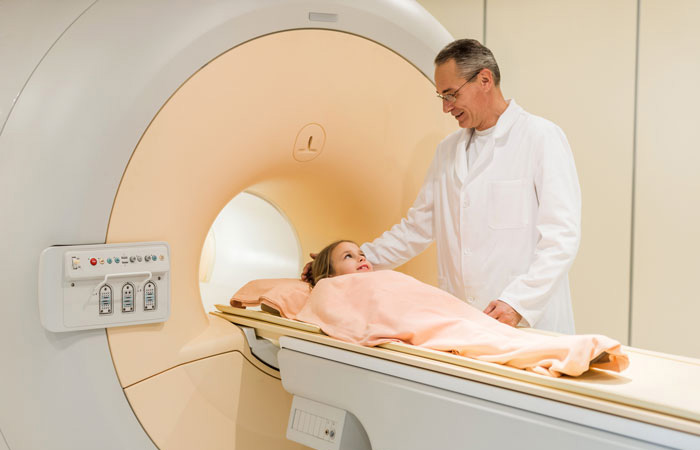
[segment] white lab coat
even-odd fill
[[[421,191],[404,219],[371,243],[362,244],[362,250],[377,269],[393,268],[407,261],[427,248],[433,240],[437,242],[439,287],[483,310],[494,298],[505,301],[523,316],[522,325],[565,333],[574,333],[573,315],[567,274],[578,250],[580,239],[581,206],[580,189],[572,153],[563,131],[552,122],[528,113],[510,99],[507,110],[500,116],[490,142],[467,173],[464,169],[464,153],[472,130],[461,129],[447,136],[439,145]]]

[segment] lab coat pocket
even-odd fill
[[[497,181],[493,181],[489,183],[488,190],[488,225],[493,229],[517,229],[527,226],[527,214],[525,188],[525,179],[517,179],[519,180]]]

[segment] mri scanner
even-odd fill
[[[207,314],[202,307],[198,285],[199,256],[210,225],[227,202],[243,190],[262,196],[284,212],[297,231],[304,254],[338,237],[370,239],[401,218],[415,196],[438,141],[455,127],[440,111],[431,80],[433,56],[452,37],[424,10],[413,1],[383,0],[148,1],[69,0],[0,3],[0,54],[3,64],[0,92],[0,203],[2,210],[2,299],[0,303],[0,450],[41,449],[267,449],[324,448],[422,449],[431,448],[700,448],[700,365],[697,360],[630,349],[633,371],[619,376],[596,372],[578,380],[548,380],[492,366],[466,366],[390,348],[364,349],[337,342],[303,327],[229,313]],[[150,324],[55,332],[41,326],[38,297],[39,255],[49,247],[160,242],[170,247],[170,315]],[[428,252],[404,267],[406,271],[430,282],[434,277],[434,253]]]

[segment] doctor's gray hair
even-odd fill
[[[493,75],[494,84],[499,87],[500,81],[500,71],[497,63],[491,51],[476,40],[472,39],[461,39],[453,42],[444,47],[438,54],[434,60],[435,65],[440,65],[454,59],[461,76],[468,80],[476,74],[480,70],[485,68],[490,70]]]

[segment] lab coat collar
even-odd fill
[[[494,133],[494,139],[499,139],[508,133],[523,110],[515,101],[513,98],[509,100],[507,100],[508,106],[498,119]]]
[[[481,173],[492,162],[495,141],[506,135],[512,127],[523,110],[512,98],[508,101],[508,106],[499,118],[495,126],[493,137],[490,141],[484,155],[475,167],[468,171],[466,168],[466,148],[472,137],[473,129],[464,129],[459,138],[457,146],[458,151],[455,154],[455,160],[454,164],[455,174],[463,185],[466,179],[468,184]]]

